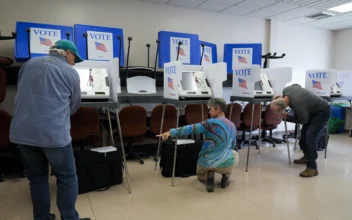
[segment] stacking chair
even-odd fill
[[[237,103],[227,104],[226,114],[225,112],[226,119],[227,118],[232,122],[233,122],[236,127],[237,131],[240,128],[241,124],[241,116],[242,106],[239,104]],[[240,149],[240,146],[238,145],[235,147],[238,149]],[[232,112],[231,110],[231,106],[232,105]],[[231,117],[230,115],[231,113]]]
[[[133,142],[139,141],[143,141],[147,132],[147,113],[144,107],[140,106],[125,106],[119,113],[120,123],[122,135],[122,138],[128,140],[128,146],[129,150],[126,156],[129,157],[133,157],[138,159],[140,163],[140,164],[144,164],[144,162],[141,157],[137,154],[133,152],[132,147]],[[114,134],[115,138],[119,137],[117,133]]]
[[[282,121],[281,116],[281,115],[276,113],[272,111],[269,104],[266,108],[266,110],[263,115],[263,120],[261,124],[261,128],[270,132],[270,136],[269,137],[264,134],[264,136],[261,140],[264,142],[272,143],[274,148],[276,146],[275,141],[276,143],[276,139],[273,139],[272,136],[272,130],[276,129],[281,122]]]
[[[75,114],[71,116],[71,134],[73,146],[80,146],[80,150],[84,150],[84,147],[88,145],[95,147],[98,145],[101,137],[101,128],[100,124],[99,115],[96,109],[91,107],[80,107]]]
[[[191,105],[187,105],[185,109],[185,121],[187,125],[198,123],[199,123],[208,119],[209,118],[207,105],[205,104],[203,104],[203,116],[204,118],[202,120],[202,104],[189,104]]]
[[[241,125],[238,130],[242,131],[242,142],[240,145],[241,149],[244,144],[249,144],[249,140],[246,140],[245,138],[245,134],[246,132],[250,132],[252,120],[252,112],[253,104],[247,104],[244,109],[243,113],[242,114],[242,121]],[[253,121],[252,132],[257,130],[259,127],[261,123],[259,120],[260,120],[261,108],[261,104],[254,104],[254,112]],[[256,146],[257,149],[260,149],[256,140],[251,140],[251,144],[255,146]]]
[[[21,173],[22,178],[24,175],[23,170],[24,172],[23,165],[21,159],[19,155],[19,148],[14,145],[10,143],[9,135],[10,129],[10,125],[12,117],[9,113],[4,110],[0,110],[0,182],[4,181],[4,172],[10,172],[14,170],[22,172]],[[0,103],[3,102],[6,96],[6,91],[7,83],[6,74],[4,70],[0,68]]]

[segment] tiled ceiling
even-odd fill
[[[328,9],[337,6],[347,3],[352,2],[352,0],[140,0],[145,1],[182,7],[193,8],[201,10],[205,10],[230,15],[251,17],[263,19],[270,19],[289,23],[298,24],[333,30],[343,29],[352,27],[352,12],[342,14],[334,12],[329,12]],[[306,16],[323,12],[331,14],[334,16],[321,19],[317,19],[307,18]]]

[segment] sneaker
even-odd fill
[[[311,177],[318,176],[319,174],[319,173],[317,169],[313,169],[307,168],[302,172],[299,174],[301,175],[299,176],[308,178]]]
[[[302,158],[294,160],[294,163],[297,164],[306,164],[307,163],[307,159],[303,156]]]
[[[50,214],[50,220],[55,220],[56,218],[55,214]]]
[[[221,182],[221,187],[223,188],[227,188],[230,184],[230,180],[228,176],[227,175],[223,175]]]
[[[80,220],[91,220],[91,218],[80,218]]]
[[[213,192],[214,190],[215,173],[216,172],[210,171],[208,175],[207,184],[206,182],[207,191],[209,192]]]

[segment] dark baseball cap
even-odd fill
[[[52,48],[62,49],[63,50],[68,51],[68,50],[72,52],[75,56],[75,63],[79,63],[83,61],[83,59],[79,56],[77,47],[76,46],[74,43],[68,40],[58,40],[53,46]]]

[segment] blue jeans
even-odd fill
[[[74,157],[71,143],[66,146],[59,148],[48,148],[20,145],[20,149],[21,157],[23,161],[27,177],[30,183],[30,189],[33,206],[34,220],[50,220],[50,212],[51,200],[48,180],[49,178],[48,164],[50,164],[51,168],[57,179],[57,204],[62,220],[79,220],[79,216],[75,208],[75,204],[77,199],[78,189],[78,185]]]

